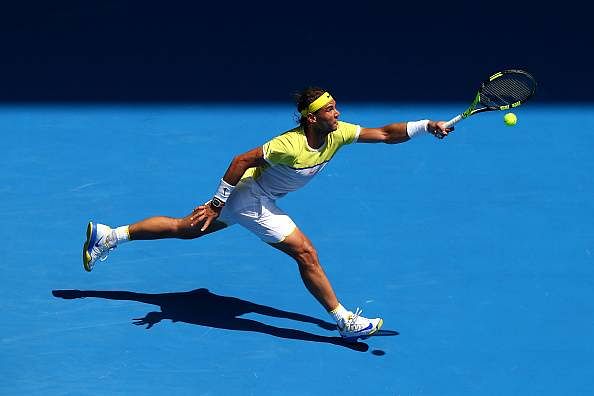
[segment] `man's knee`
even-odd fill
[[[192,227],[189,217],[185,218],[179,218],[174,221],[172,225],[172,232],[176,237],[184,239],[192,239],[200,236],[200,227]]]
[[[174,235],[178,235],[182,234],[185,229],[186,229],[185,218],[175,218],[170,224],[170,232],[174,234]]]
[[[296,251],[295,257],[299,264],[308,267],[319,266],[318,256],[315,248],[311,242],[305,239],[299,244],[299,245]]]
[[[205,231],[201,231],[202,223],[196,224],[192,226],[191,218],[187,217],[178,219],[175,223],[175,233],[177,238],[186,239],[194,239],[223,229],[227,227],[226,224],[219,221],[215,221],[209,225],[209,226]]]
[[[308,238],[300,231],[297,228],[293,233],[286,238],[283,242],[277,243],[271,243],[272,246],[282,251],[292,257],[302,268],[311,267],[319,267],[318,255],[316,249]]]

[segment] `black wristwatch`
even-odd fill
[[[210,202],[211,207],[216,210],[221,210],[222,208],[225,204],[223,201],[216,197],[213,197]]]

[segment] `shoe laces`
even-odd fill
[[[366,320],[359,320],[360,318],[362,319],[366,319],[362,317],[361,318],[362,311],[361,309],[357,307],[355,311],[355,313],[350,314],[345,322],[345,330],[350,331],[357,331],[363,328],[367,327],[367,325]]]
[[[107,259],[109,252],[115,249],[116,246],[110,246],[111,244],[112,235],[108,233],[108,235],[96,242],[92,249],[92,251],[97,260],[101,261],[105,261]]]

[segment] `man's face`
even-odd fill
[[[327,104],[315,113],[315,124],[320,131],[328,133],[334,131],[338,128],[338,120],[340,113],[336,106],[336,101],[332,100]]]

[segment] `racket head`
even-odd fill
[[[532,75],[526,71],[515,69],[511,69],[498,72],[489,77],[489,79],[483,82],[479,90],[479,101],[482,106],[489,110],[505,110],[516,107],[524,103],[528,100],[535,94],[537,85],[536,81]]]

